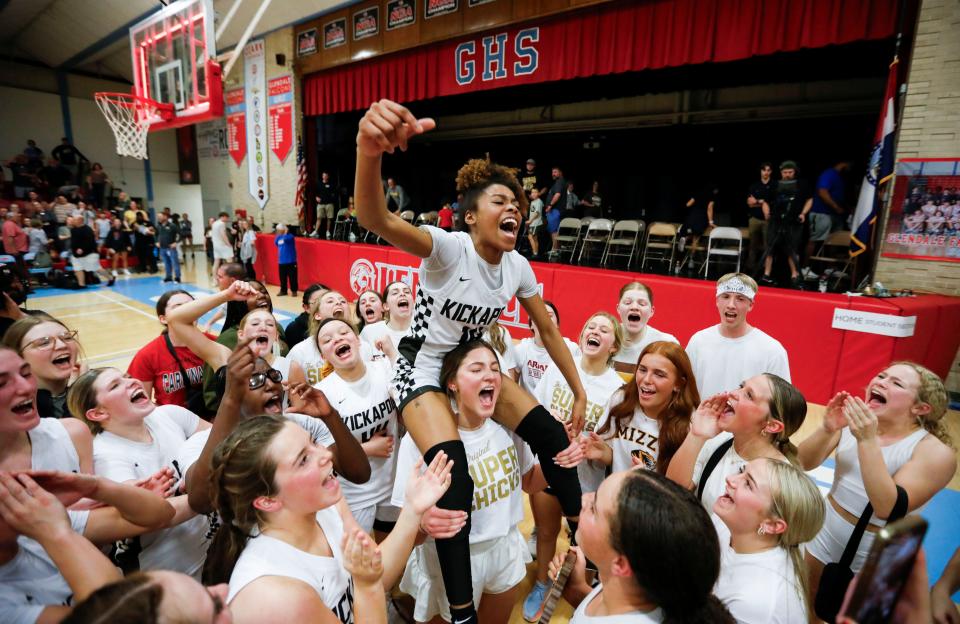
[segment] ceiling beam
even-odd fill
[[[69,70],[79,65],[89,58],[104,49],[116,43],[129,36],[129,29],[136,24],[162,9],[164,5],[158,5],[114,30],[105,36],[88,46],[60,64],[57,68],[63,70]]]

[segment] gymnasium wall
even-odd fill
[[[269,198],[262,213],[257,202],[248,190],[248,154],[238,167],[231,157],[226,161],[232,186],[230,193],[233,209],[245,209],[248,215],[254,215],[259,226],[269,228],[276,222],[297,224],[297,210],[294,204],[297,184],[296,138],[301,132],[301,111],[300,82],[293,70],[293,27],[281,29],[265,36],[266,81],[285,75],[293,75],[293,128],[294,138],[293,147],[282,164],[272,150],[268,150]],[[227,91],[244,87],[244,62],[241,55],[226,80],[223,88]],[[277,54],[285,54],[286,60],[285,65],[277,65],[275,58]]]
[[[896,153],[898,158],[960,158],[960,38],[957,34],[957,27],[960,22],[960,0],[943,0],[938,2],[926,1],[921,5],[907,83],[907,93],[902,114]],[[960,266],[956,263],[878,257],[874,279],[893,289],[906,288],[960,296]],[[960,393],[960,353],[957,353],[947,381],[948,389]]]
[[[28,139],[34,139],[47,156],[59,142],[64,133],[60,96],[52,93],[0,86],[0,120],[3,130],[0,134],[0,158],[5,160],[22,151]],[[147,198],[146,174],[143,161],[116,155],[114,136],[93,100],[79,97],[68,97],[74,143],[80,151],[92,161],[101,163],[115,185],[124,189],[132,196]],[[148,142],[154,199],[152,207],[159,210],[166,206],[177,212],[190,214],[195,226],[194,238],[202,238],[202,216],[201,185],[179,185],[175,135],[173,131],[152,133]]]

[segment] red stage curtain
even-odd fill
[[[321,115],[365,108],[375,99],[386,98],[406,102],[487,89],[692,64],[738,60],[756,56],[888,37],[894,35],[898,2],[890,0],[664,0],[603,5],[520,26],[506,27],[343,66],[304,77],[304,108],[306,115]],[[484,80],[484,37],[506,34],[503,56],[498,58],[506,72],[499,76],[491,63],[491,76]],[[472,80],[463,75],[472,61]],[[535,64],[523,51],[536,51]]]

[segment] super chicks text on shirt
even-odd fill
[[[565,383],[553,385],[550,395],[550,403],[547,407],[548,411],[557,419],[566,422],[570,420],[574,398],[572,390]],[[595,430],[599,421],[605,410],[605,405],[593,402],[588,399],[586,403],[584,431],[588,432]]]
[[[497,450],[491,448],[491,440],[487,440],[481,448],[472,452],[468,452],[469,472],[474,482],[474,501],[471,511],[475,512],[507,498],[519,487],[521,482],[520,465],[516,447],[512,444],[505,448]]]

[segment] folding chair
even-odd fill
[[[337,211],[334,221],[334,228],[332,236],[332,240],[347,240],[346,231],[348,228],[348,218],[347,220],[348,209],[342,208]]]
[[[709,277],[709,268],[711,256],[718,256],[717,262],[724,260],[736,263],[736,272],[740,271],[742,248],[742,234],[740,229],[731,227],[716,227],[709,233],[704,270],[704,277]]]
[[[415,219],[415,214],[413,210],[403,210],[399,215],[401,218],[409,223],[413,224]]]
[[[640,267],[642,273],[647,260],[668,261],[668,269],[673,266],[677,236],[677,227],[673,224],[661,222],[655,222],[649,226]]]
[[[602,258],[602,263],[605,267],[612,256],[627,257],[627,269],[631,265],[640,239],[645,228],[644,222],[636,220],[622,220],[615,223]]]
[[[558,248],[557,253],[558,259],[562,260],[564,253],[569,253],[570,262],[571,262],[579,240],[581,225],[581,220],[568,217],[561,220],[558,231]]]
[[[836,277],[833,288],[837,289],[842,280],[849,277],[849,272],[853,261],[849,254],[851,231],[843,230],[830,233],[817,250],[815,254],[808,259],[811,265],[815,262],[822,265],[821,275],[827,277],[828,281]]]
[[[571,256],[570,262],[573,263],[573,258],[579,254],[582,249],[582,244],[591,223],[595,218],[590,216],[586,216],[580,219],[580,227],[577,233],[577,240],[574,245],[573,252]]]
[[[584,252],[590,247],[592,252],[598,247],[600,247],[601,255],[601,261],[605,253],[607,245],[613,230],[613,222],[607,219],[598,218],[591,220],[581,243],[580,250],[577,260],[577,264],[582,264]],[[587,252],[587,260],[589,261],[591,253]]]

